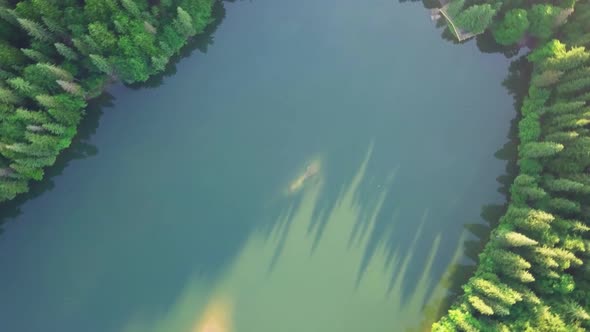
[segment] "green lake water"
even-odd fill
[[[498,190],[507,165],[504,148],[515,113],[511,93],[502,84],[508,73],[509,60],[502,55],[481,53],[474,41],[459,46],[444,40],[421,2],[330,0],[259,0],[225,3],[215,30],[193,42],[197,48],[172,65],[168,74],[139,87],[115,86],[91,106],[78,139],[29,195],[2,207],[3,232],[0,237],[0,332],[204,332],[293,332],[424,331],[439,309],[478,247],[478,238],[506,199]],[[293,190],[289,189],[312,163],[320,168]]]

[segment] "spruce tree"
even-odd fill
[[[32,37],[37,40],[47,42],[52,40],[53,38],[49,32],[45,30],[45,28],[36,22],[28,19],[22,18],[18,18],[17,20],[23,29]]]

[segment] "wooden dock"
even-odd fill
[[[440,13],[446,20],[450,26],[450,29],[453,33],[459,42],[469,39],[477,35],[471,32],[465,31],[456,26],[454,22],[454,18],[449,14],[447,10],[450,4],[450,0],[439,0],[442,7],[438,9],[438,13]],[[433,12],[431,12],[431,18],[433,19],[437,15]]]

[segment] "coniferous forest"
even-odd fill
[[[476,272],[463,287],[464,293],[441,320],[433,325],[433,331],[585,331],[590,329],[590,211],[590,106],[590,52],[584,48],[590,46],[590,3],[585,1],[475,1],[467,4],[460,0],[452,3],[462,29],[475,32],[487,30],[500,45],[528,45],[533,49],[526,57],[533,67],[528,93],[521,107],[518,128],[518,160],[519,172],[510,189],[510,204],[480,256]]]
[[[107,84],[119,80],[127,83],[144,82],[152,75],[163,71],[171,57],[185,45],[188,39],[201,32],[211,22],[212,0],[185,0],[141,1],[129,0],[51,1],[43,0],[11,1],[1,0],[0,6],[0,201],[10,200],[18,194],[28,191],[30,180],[42,180],[45,167],[53,165],[60,151],[68,147],[75,135],[88,100],[101,94]]]
[[[526,58],[533,68],[527,95],[520,110],[518,128],[518,175],[511,186],[509,206],[479,257],[477,270],[463,287],[463,293],[441,319],[433,325],[433,331],[590,331],[590,49],[590,2],[579,0],[453,0],[447,9],[459,28],[467,32],[490,34],[500,46],[517,48],[527,46],[532,49]],[[43,179],[45,168],[54,164],[60,152],[70,146],[89,100],[100,95],[108,84],[118,81],[126,83],[144,82],[151,76],[164,70],[170,58],[210,23],[213,0],[0,0],[0,201],[10,200],[27,191],[31,181]]]

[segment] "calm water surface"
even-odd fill
[[[81,138],[52,171],[51,178],[35,187],[37,195],[3,209],[4,231],[0,238],[0,331],[21,332],[176,332],[203,332],[217,324],[219,332],[380,332],[422,328],[447,293],[446,275],[453,264],[466,261],[464,243],[469,237],[466,226],[485,222],[480,215],[484,205],[503,203],[496,178],[504,173],[506,162],[493,156],[505,143],[514,111],[509,93],[501,84],[509,68],[504,56],[479,53],[474,41],[458,46],[442,40],[421,3],[401,3],[391,0],[338,0],[316,1],[258,0],[225,4],[226,13],[205,53],[197,50],[176,64],[176,74],[165,77],[159,86],[136,88],[114,87],[101,111],[91,111]],[[305,173],[311,163],[318,171]]]

